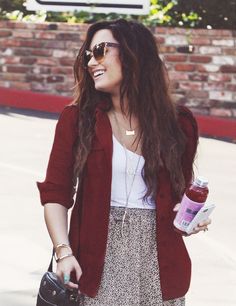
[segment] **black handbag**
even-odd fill
[[[52,270],[53,255],[48,269],[48,270],[43,276],[41,280],[40,285],[39,291],[38,293],[36,306],[78,306],[79,304],[79,298],[77,290],[76,291],[72,291],[66,288],[57,276]]]

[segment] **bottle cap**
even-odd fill
[[[203,187],[207,187],[208,183],[208,179],[204,178],[206,177],[198,176],[194,181],[198,186]]]

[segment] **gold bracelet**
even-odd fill
[[[56,262],[58,263],[60,261],[65,258],[75,256],[71,253],[67,254],[66,254],[60,257],[56,258]]]
[[[71,249],[70,245],[62,243],[61,244],[57,244],[54,248],[55,253],[59,248],[67,248],[71,250]]]

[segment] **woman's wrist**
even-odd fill
[[[73,257],[74,256],[73,253],[69,253],[58,257],[56,257],[56,261],[57,263],[66,258]]]
[[[73,254],[72,250],[69,244],[59,243],[61,244],[57,244],[54,248],[54,251],[57,259],[58,258],[59,258],[68,254]]]

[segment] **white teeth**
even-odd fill
[[[104,74],[105,71],[103,70],[98,70],[94,72],[93,75],[95,77],[99,76],[100,75]]]

